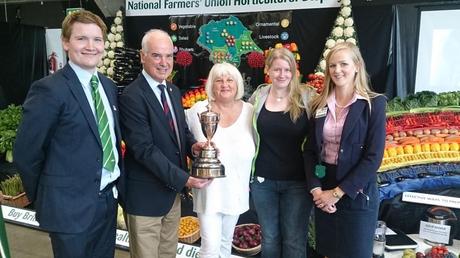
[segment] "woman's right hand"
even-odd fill
[[[322,189],[318,188],[319,189],[314,189],[311,193],[313,196],[313,200],[317,208],[321,209],[323,211],[328,213],[332,213],[336,212],[337,208],[336,208],[335,204],[337,201],[332,197],[331,190],[322,191]]]

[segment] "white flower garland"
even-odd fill
[[[325,44],[325,48],[322,55],[317,67],[315,70],[315,73],[323,73],[326,68],[326,63],[325,59],[330,51],[330,49],[339,43],[344,42],[349,42],[357,45],[356,36],[356,31],[354,27],[354,21],[352,15],[351,17],[352,12],[351,5],[351,0],[338,0],[342,3],[336,19],[330,35],[326,40]]]
[[[106,75],[110,78],[112,78],[115,72],[114,68],[115,66],[115,48],[120,47],[124,47],[123,26],[123,12],[120,10],[118,10],[108,33],[107,38],[104,45],[104,50],[103,59],[98,66],[98,71]]]

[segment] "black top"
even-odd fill
[[[256,159],[255,168],[255,175],[269,179],[276,180],[305,180],[305,176],[301,146],[307,134],[307,125],[308,121],[305,111],[294,124],[290,118],[289,113],[279,112],[273,112],[266,109],[264,104],[257,119],[257,127],[260,138],[259,152]]]

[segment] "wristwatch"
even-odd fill
[[[333,198],[334,197],[338,199],[341,199],[343,197],[343,193],[339,193],[335,187],[332,191]]]

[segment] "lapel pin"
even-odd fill
[[[116,111],[117,111],[117,109],[115,105],[113,105],[113,110]]]
[[[172,88],[169,88],[169,91],[172,92]]]

